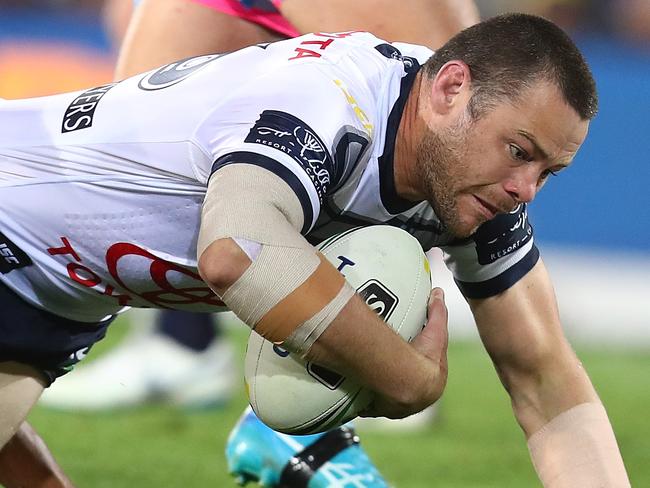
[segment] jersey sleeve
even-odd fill
[[[341,86],[342,82],[335,74],[316,66],[285,66],[252,82],[220,107],[220,120],[226,127],[215,128],[215,132],[228,133],[227,139],[214,144],[212,173],[227,165],[240,163],[257,165],[270,171],[283,179],[299,198],[304,214],[304,224],[301,233],[306,234],[316,222],[324,199],[330,190],[339,185],[346,172],[346,156],[340,153],[352,150],[350,144],[358,145],[357,151],[364,151],[370,140],[370,134],[364,131],[363,124]]]
[[[500,215],[480,226],[471,238],[461,243],[442,247],[446,263],[463,295],[468,298],[486,298],[501,293],[513,285],[532,269],[539,259],[539,251],[535,245],[533,237],[533,229],[528,219],[526,205],[522,204],[508,214]]]

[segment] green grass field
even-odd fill
[[[226,487],[237,486],[227,474],[223,450],[228,432],[247,402],[242,389],[241,393],[223,410],[185,413],[168,406],[149,406],[123,412],[96,415],[59,413],[36,407],[29,420],[44,437],[64,468],[79,487],[106,488]],[[524,439],[511,413],[508,399],[486,355],[478,343],[451,343],[449,353],[450,373],[439,422],[427,430],[413,434],[362,433],[362,443],[390,483],[400,488],[539,487],[529,461]],[[634,487],[650,487],[650,387],[650,356],[647,352],[578,350],[579,354],[606,404]],[[124,326],[117,323],[107,339],[93,351],[92,358],[107,350],[123,333]],[[232,332],[243,353],[246,330],[242,329]]]

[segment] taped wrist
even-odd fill
[[[616,440],[605,410],[602,404],[593,402],[580,404],[560,414],[530,437],[528,444],[532,462],[545,488],[628,488],[630,485]]]

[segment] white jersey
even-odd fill
[[[461,290],[469,297],[489,296],[508,288],[533,266],[538,257],[524,206],[483,225],[473,238],[457,242],[445,231],[428,202],[412,203],[397,196],[393,179],[393,147],[403,106],[420,65],[432,52],[419,46],[389,44],[367,33],[314,34],[271,44],[250,47],[233,53],[192,58],[119,82],[88,90],[42,98],[0,102],[0,279],[28,302],[62,316],[81,321],[98,321],[127,307],[164,307],[194,311],[215,311],[224,306],[197,274],[196,245],[202,204],[210,174],[227,164],[242,163],[259,165],[282,177],[299,197],[305,217],[302,232],[313,244],[353,226],[385,223],[401,227],[417,237],[425,249],[442,246]]]

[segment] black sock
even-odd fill
[[[163,310],[158,316],[156,326],[156,332],[166,335],[181,344],[191,349],[198,351],[203,351],[215,340],[220,336],[220,329],[214,321],[212,314],[190,312],[171,310]]]

